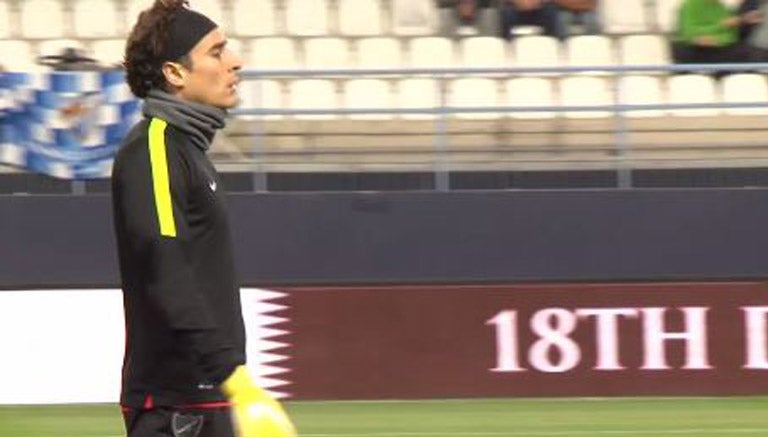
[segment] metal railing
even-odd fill
[[[615,81],[613,104],[573,106],[556,105],[548,106],[482,106],[472,107],[448,105],[445,91],[438,81],[439,104],[433,107],[413,108],[329,108],[319,109],[253,108],[239,108],[232,111],[233,115],[255,116],[258,125],[254,130],[253,166],[255,190],[266,190],[266,180],[261,162],[265,157],[259,143],[262,132],[258,126],[259,120],[266,116],[282,115],[295,116],[310,115],[411,114],[425,114],[434,116],[434,157],[432,170],[437,190],[450,190],[449,175],[444,164],[450,141],[447,119],[453,114],[498,113],[502,114],[543,112],[550,113],[610,111],[613,122],[612,132],[614,145],[615,168],[619,189],[632,187],[632,169],[627,157],[631,147],[627,121],[628,113],[634,111],[721,108],[759,108],[768,107],[768,101],[743,102],[634,104],[626,100],[623,79],[627,75],[693,72],[706,74],[725,71],[732,72],[768,72],[768,64],[702,64],[607,66],[602,65],[536,68],[513,67],[507,68],[424,68],[402,69],[329,69],[297,70],[281,69],[244,71],[242,75],[245,80],[307,78],[323,78],[334,79],[367,78],[398,79],[417,77],[425,77],[442,80],[470,77],[489,77],[495,79],[507,79],[517,77],[564,77],[569,75],[598,76]]]

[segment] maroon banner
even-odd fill
[[[755,282],[732,283],[683,283],[457,286],[338,287],[280,288],[288,294],[278,302],[287,306],[279,315],[289,320],[281,325],[291,333],[280,340],[291,344],[283,353],[289,356],[286,391],[296,399],[409,398],[507,396],[731,395],[768,394],[768,284]]]

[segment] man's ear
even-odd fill
[[[181,88],[184,84],[186,76],[186,72],[182,65],[174,62],[165,62],[162,66],[162,71],[165,78],[168,83],[172,86]]]

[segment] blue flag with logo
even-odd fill
[[[55,177],[67,179],[88,179],[109,177],[114,156],[123,138],[140,116],[141,103],[130,92],[122,70],[104,71],[19,73],[0,73],[0,163],[16,166]]]

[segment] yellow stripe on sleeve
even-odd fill
[[[153,118],[150,123],[149,130],[149,146],[153,185],[156,210],[159,222],[161,236],[176,237],[176,228],[173,213],[170,190],[170,184],[169,180],[165,138],[165,130],[167,123],[161,119]]]

